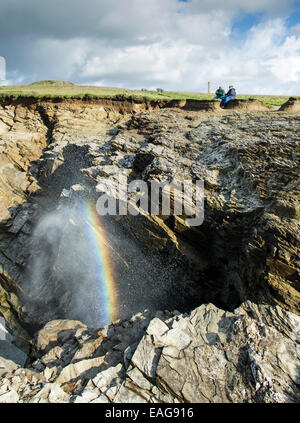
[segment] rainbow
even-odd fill
[[[94,206],[86,202],[84,202],[81,207],[82,215],[84,221],[89,242],[91,248],[94,253],[94,265],[97,285],[99,288],[99,292],[101,312],[104,321],[104,325],[109,324],[118,318],[119,307],[117,290],[113,271],[113,267],[109,253],[109,244],[106,239],[105,233],[101,224],[100,218],[95,209]]]

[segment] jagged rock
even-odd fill
[[[12,389],[10,391],[5,393],[1,395],[0,396],[0,403],[14,403],[18,402],[19,398],[19,397],[16,391]]]
[[[184,402],[295,402],[299,396],[299,374],[297,369],[299,358],[299,336],[300,322],[299,318],[277,307],[257,306],[248,302],[232,313],[222,311],[211,305],[200,307],[187,316],[175,321],[167,333],[175,329],[180,330],[192,339],[190,345],[182,348],[180,337],[170,339],[176,343],[166,343],[163,348],[161,341],[147,335],[143,337],[132,359],[132,364],[141,371],[138,377],[132,377],[133,370],[127,371],[127,375],[136,385],[135,390],[139,390],[151,392],[151,384],[142,374],[148,376],[163,391]],[[159,326],[156,318],[149,326],[149,332],[159,334],[167,332],[152,330]]]
[[[88,359],[82,360],[78,362],[73,364],[69,364],[68,366],[64,368],[58,377],[57,382],[61,384],[67,383],[82,376],[84,374],[86,378],[92,378],[97,372],[100,367],[104,362],[104,357],[98,357],[100,358]]]
[[[298,177],[295,172],[297,148],[297,119],[291,115],[236,113],[209,116],[191,111],[165,109],[135,115],[124,126],[120,125],[118,135],[112,139],[106,136],[107,128],[112,123],[105,108],[93,104],[87,108],[85,104],[63,102],[55,106],[49,102],[42,105],[33,103],[29,106],[17,105],[18,120],[28,132],[35,124],[40,134],[48,134],[51,144],[38,165],[39,180],[49,179],[63,167],[70,171],[75,161],[90,181],[99,184],[104,178],[112,180],[112,187],[121,167],[125,167],[128,175],[135,171],[141,172],[141,177],[148,183],[154,179],[161,181],[171,177],[204,178],[206,185],[206,205],[204,226],[192,229],[187,227],[186,220],[176,216],[172,218],[145,216],[141,219],[135,219],[136,230],[133,235],[150,248],[153,254],[170,254],[171,244],[177,250],[189,268],[186,280],[181,279],[187,298],[196,297],[198,303],[202,301],[212,301],[232,307],[247,299],[273,301],[296,312],[299,308],[298,277],[296,253],[297,242],[292,235],[299,233],[297,218],[299,211],[293,198],[297,197],[296,186],[293,181]],[[10,277],[19,282],[22,276],[16,267],[26,265],[26,255],[18,257],[16,252],[20,250],[15,238],[12,244],[11,239],[3,245],[7,255],[2,259]],[[9,231],[16,235],[22,245],[25,241],[24,234],[17,235],[27,225],[25,232],[30,236],[30,222],[34,217],[24,211],[15,217]],[[130,234],[131,218],[126,216],[119,221]],[[219,247],[230,244],[234,238],[233,251],[239,251],[239,255],[233,261],[231,249]],[[89,163],[84,160],[78,162],[76,154],[90,154],[91,159]],[[256,226],[256,233],[245,233],[245,228]],[[284,220],[285,230],[281,230],[278,218]],[[208,250],[213,251],[208,262],[206,255]],[[15,251],[11,251],[10,245],[16,245]],[[211,281],[207,275],[215,273]],[[212,284],[214,289],[202,287]],[[4,108],[3,115],[11,113]],[[116,108],[115,118],[120,119]],[[285,192],[285,197],[281,198],[281,192]],[[54,178],[53,186],[59,181]],[[243,268],[249,269],[246,275]]]
[[[97,374],[97,375],[92,381],[93,383],[103,394],[108,395],[110,395],[106,392],[110,390],[112,386],[116,386],[121,383],[124,378],[125,372],[122,363],[119,363],[117,366],[113,367],[109,367],[108,369],[101,372]]]
[[[0,340],[0,357],[1,357],[8,360],[13,360],[13,361],[21,366],[24,366],[27,358],[27,355],[20,349],[13,344],[11,335],[7,334],[5,334],[5,338],[4,340]]]
[[[18,367],[18,365],[12,361],[11,360],[7,360],[2,357],[0,357],[0,375],[1,377],[7,373],[7,372],[11,372],[17,369]]]
[[[40,158],[43,149],[46,145],[46,139],[44,133],[29,134],[19,133],[15,131],[12,133],[0,135],[0,149],[1,153],[0,164],[0,194],[1,198],[0,215],[0,221],[6,220],[12,217],[9,209],[25,202],[27,194],[35,191],[38,187],[35,180],[31,175],[29,169],[30,163]]]
[[[58,384],[45,384],[43,388],[35,395],[31,398],[29,402],[32,403],[65,403],[69,402],[70,397],[66,393]]]
[[[69,339],[75,339],[80,336],[83,332],[87,330],[87,327],[78,321],[57,320],[49,322],[38,334],[37,338],[36,347],[37,352],[41,352],[46,353],[57,343],[64,344]]]
[[[198,307],[189,314],[179,315],[163,320],[155,316],[149,323],[145,334],[141,334],[127,370],[122,359],[112,366],[106,361],[107,353],[104,349],[91,352],[89,358],[77,359],[74,364],[62,363],[60,373],[49,382],[50,371],[53,367],[48,367],[49,374],[19,368],[11,362],[2,361],[2,367],[6,369],[0,384],[0,400],[6,401],[37,402],[208,402],[298,402],[300,398],[299,380],[300,340],[300,318],[295,315],[280,308],[246,302],[234,312],[226,312],[210,304]],[[111,342],[118,342],[119,334],[132,329],[121,321],[115,327],[119,329],[111,337]],[[9,395],[12,386],[14,391]]]
[[[105,400],[103,401],[94,401],[97,400],[100,398],[100,394],[98,392],[88,391],[90,390],[85,390],[82,394],[82,395],[76,397],[76,398],[74,401],[74,403],[87,403],[92,402],[90,403],[97,402],[107,403],[109,402],[107,398],[105,397],[104,396]]]
[[[271,112],[239,112],[203,113],[198,108],[217,108],[219,103],[178,102],[172,105],[112,100],[97,102],[64,101],[56,102],[0,100],[0,197],[0,310],[19,347],[29,353],[27,366],[33,374],[23,374],[5,362],[1,368],[0,398],[26,402],[116,402],[120,401],[163,402],[295,402],[299,400],[299,375],[296,370],[299,359],[299,319],[296,315],[300,313],[299,251],[299,118],[294,114]],[[152,215],[143,212],[138,216],[118,216],[118,223],[131,239],[176,276],[165,289],[180,300],[178,306],[182,312],[196,308],[191,314],[148,312],[98,330],[89,328],[79,321],[61,320],[69,302],[68,285],[53,271],[49,282],[46,276],[37,299],[47,304],[42,313],[35,302],[26,301],[25,288],[22,284],[25,271],[29,271],[32,232],[44,209],[80,198],[96,196],[96,186],[104,189],[104,182],[114,189],[121,173],[125,177],[160,183],[175,178],[182,181],[186,178],[205,180],[205,219],[200,227],[190,227],[185,212],[178,216]],[[174,210],[175,192],[171,198],[171,210]],[[132,193],[125,200],[132,203]]]

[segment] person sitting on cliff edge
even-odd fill
[[[213,98],[217,99],[220,99],[225,96],[225,91],[220,85],[219,88],[216,90],[215,95],[217,95]]]
[[[229,90],[223,98],[222,96],[222,100],[220,106],[222,108],[224,108],[227,103],[231,100],[235,99],[236,97],[236,91],[232,84],[231,86],[230,84],[229,89]]]

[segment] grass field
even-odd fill
[[[76,98],[80,99],[86,97],[93,99],[102,98],[110,98],[118,96],[123,96],[127,98],[143,98],[147,100],[159,100],[188,99],[211,100],[214,98],[214,94],[209,94],[185,92],[172,92],[165,91],[161,93],[154,91],[131,90],[127,89],[76,85],[68,82],[60,81],[52,81],[50,80],[37,82],[29,85],[5,86],[0,86],[0,98],[7,97],[15,98],[22,97],[49,98],[57,97],[64,98]],[[276,106],[280,106],[288,100],[289,96],[272,96],[250,95],[238,95],[237,99],[244,99],[255,98],[265,103],[271,108]]]

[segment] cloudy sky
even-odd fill
[[[160,87],[169,90],[203,92],[207,91],[207,82],[211,81],[213,89],[220,84],[227,87],[230,82],[237,87],[239,93],[274,94],[289,94],[300,95],[300,0],[42,0],[0,0],[0,55],[6,60],[6,84],[25,84],[44,79],[61,79],[83,84],[150,89]]]

